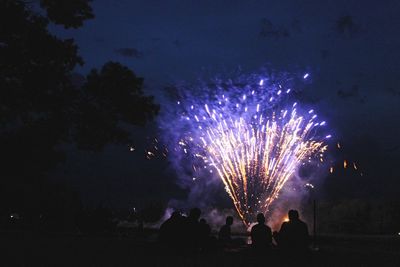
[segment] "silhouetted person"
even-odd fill
[[[290,210],[288,213],[289,221],[282,224],[280,231],[276,234],[275,239],[279,247],[283,249],[296,251],[301,252],[307,250],[309,243],[309,239],[308,228],[306,224],[299,219],[299,214],[297,210]]]
[[[211,228],[210,227],[207,223],[207,221],[203,218],[201,218],[199,223],[200,225],[200,233],[202,237],[207,237],[209,236],[211,232]]]
[[[219,241],[224,244],[227,244],[232,242],[231,233],[231,226],[233,223],[233,217],[231,216],[227,216],[225,225],[222,226],[219,232],[218,237]]]
[[[168,245],[178,246],[182,244],[179,243],[182,242],[181,233],[183,225],[183,218],[179,212],[178,211],[174,211],[169,219],[166,220],[161,226],[159,232],[159,240],[165,244]]]
[[[207,221],[203,218],[201,218],[199,224],[199,228],[200,234],[199,238],[200,245],[203,250],[207,250],[210,246],[211,240],[210,236],[211,232],[211,228],[207,223]]]
[[[257,220],[258,224],[254,225],[251,229],[251,234],[252,244],[253,248],[260,249],[267,249],[271,248],[272,242],[272,235],[271,228],[265,224],[265,218],[263,214],[259,213],[257,216]]]
[[[197,208],[192,208],[189,213],[189,215],[185,221],[182,233],[183,235],[184,241],[186,248],[193,251],[197,251],[200,245],[201,229],[200,222],[199,224],[199,219],[201,214],[201,210]]]

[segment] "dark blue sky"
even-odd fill
[[[205,73],[219,73],[232,71],[240,67],[246,72],[257,71],[266,64],[278,71],[310,71],[312,83],[304,91],[304,100],[310,102],[328,119],[333,134],[348,147],[347,155],[369,166],[364,167],[370,175],[365,178],[346,177],[337,181],[337,187],[343,183],[356,187],[362,183],[356,194],[367,195],[375,191],[379,194],[394,194],[398,191],[400,177],[394,166],[400,159],[399,151],[400,119],[400,2],[395,0],[373,1],[326,0],[290,1],[164,1],[96,0],[92,4],[96,18],[87,22],[79,30],[67,30],[51,25],[51,30],[61,37],[71,37],[75,39],[86,64],[76,71],[84,74],[94,67],[99,67],[109,60],[118,61],[128,66],[136,73],[144,78],[148,93],[154,94],[162,105],[162,94],[163,86],[182,80],[190,81]],[[88,193],[87,199],[105,199],[112,204],[146,202],[150,197],[142,190],[154,190],[164,198],[168,198],[168,192],[156,188],[168,186],[174,195],[176,191],[170,179],[159,178],[162,172],[153,171],[152,163],[143,163],[141,154],[129,153],[126,147],[110,147],[101,155],[71,152],[66,164],[59,169],[67,176],[66,172],[79,173],[72,181]],[[350,190],[344,195],[352,195]],[[117,191],[120,197],[114,198]]]

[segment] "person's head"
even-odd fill
[[[263,213],[258,213],[257,216],[257,222],[260,224],[264,224],[265,222],[265,218]]]
[[[227,216],[226,219],[226,225],[230,225],[229,226],[233,224],[233,217],[231,216]]]
[[[193,208],[190,210],[189,217],[190,218],[193,220],[197,220],[196,221],[200,218],[201,212],[202,211],[198,208]]]
[[[289,210],[288,214],[289,220],[290,221],[294,221],[299,219],[299,214],[297,210]]]

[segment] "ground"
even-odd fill
[[[400,236],[320,236],[318,244],[319,250],[313,252],[302,260],[293,255],[283,255],[276,250],[270,254],[256,255],[249,249],[243,248],[226,251],[218,251],[193,255],[189,255],[182,253],[174,254],[159,246],[155,241],[154,232],[142,238],[109,236],[90,236],[70,234],[48,234],[44,235],[16,233],[12,234],[4,234],[0,235],[1,266],[258,266],[362,266],[400,266]]]

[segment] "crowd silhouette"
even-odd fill
[[[207,251],[215,249],[229,249],[242,247],[246,244],[241,239],[232,237],[232,231],[231,227],[234,220],[232,216],[227,216],[225,224],[220,227],[217,237],[212,236],[211,227],[204,218],[200,219],[201,215],[201,210],[197,208],[190,209],[188,217],[175,210],[168,219],[161,225],[159,233],[159,240],[167,249],[177,249],[180,251],[188,251],[192,252]],[[251,227],[250,235],[251,239],[251,249],[257,252],[264,252],[274,250],[286,251],[292,253],[305,253],[309,250],[310,240],[307,224],[299,218],[299,214],[297,210],[289,210],[288,215],[289,220],[282,223],[279,231],[272,233],[271,229],[266,223],[266,219],[263,213],[258,213],[256,219],[258,223]]]

